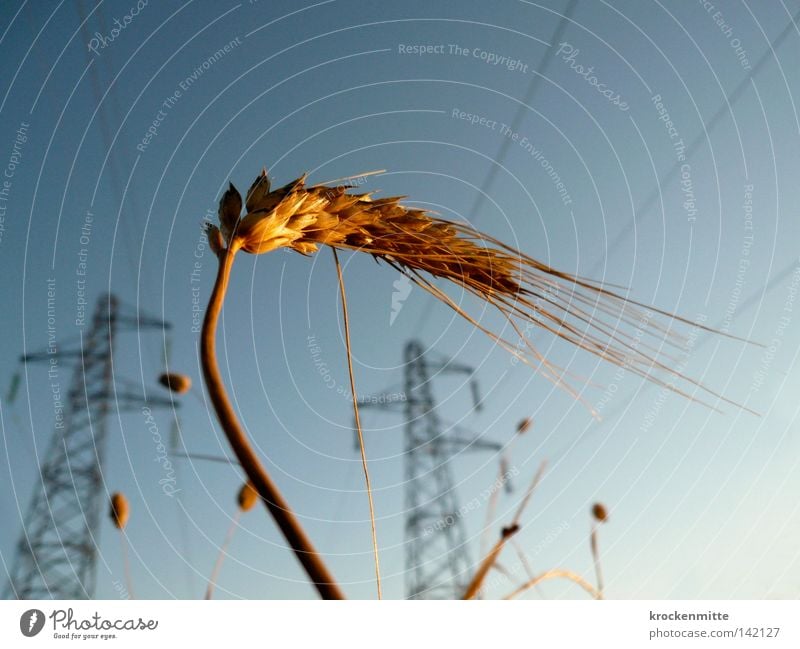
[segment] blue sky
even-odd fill
[[[384,168],[362,186],[470,223],[558,268],[629,287],[631,297],[767,345],[767,350],[714,335],[701,334],[685,361],[686,373],[762,414],[759,418],[724,404],[720,414],[644,383],[536,331],[532,339],[551,359],[593,380],[583,395],[594,404],[614,385],[602,423],[420,290],[413,289],[391,325],[395,273],[364,256],[344,254],[358,392],[368,394],[402,386],[404,344],[412,338],[475,369],[486,407],[476,414],[463,376],[434,381],[441,417],[506,445],[519,418],[534,416],[535,428],[515,445],[510,462],[521,472],[514,495],[501,497],[497,527],[508,518],[541,459],[550,461],[519,538],[536,568],[568,567],[591,578],[588,508],[601,499],[612,513],[600,536],[609,598],[797,597],[800,578],[797,407],[799,330],[795,322],[798,258],[799,28],[783,35],[800,3],[690,2],[585,2],[541,2],[266,3],[150,2],[132,16],[133,1],[5,4],[1,7],[0,164],[14,166],[0,242],[6,310],[0,324],[4,450],[0,493],[2,558],[9,561],[38,469],[33,442],[40,451],[52,436],[53,416],[45,370],[31,367],[13,404],[4,399],[20,353],[46,346],[47,279],[56,278],[58,340],[63,346],[78,334],[76,269],[85,246],[87,301],[106,291],[174,324],[168,341],[156,331],[121,335],[115,358],[116,375],[152,392],[168,345],[171,368],[192,375],[195,385],[178,414],[185,446],[196,453],[228,452],[201,390],[192,304],[210,293],[216,262],[203,246],[200,226],[230,179],[243,191],[264,165],[279,185],[306,171],[317,182]],[[374,594],[366,495],[353,442],[351,406],[337,388],[348,386],[337,284],[331,255],[325,249],[311,259],[285,251],[237,260],[220,336],[221,364],[245,424],[273,474],[351,597]],[[156,451],[143,417],[136,412],[113,422],[104,470],[104,487],[130,495],[133,582],[138,597],[200,597],[232,513],[242,476],[231,466],[198,462],[179,464],[180,503],[162,494]],[[265,512],[256,509],[244,517],[221,575],[217,596],[255,598],[315,596]],[[387,597],[403,596],[404,446],[402,416],[364,412]],[[460,499],[469,503],[493,482],[499,456],[475,451],[452,459]],[[118,539],[103,518],[97,597],[115,597],[122,570]],[[484,504],[464,517],[474,562],[485,515]],[[487,326],[502,329],[502,320],[450,287]],[[582,597],[568,585],[549,584],[540,596]],[[625,100],[627,111],[605,98],[586,76]],[[79,242],[87,211],[94,217],[89,245]],[[497,579],[488,595],[503,596],[511,584]],[[158,425],[167,437],[173,416],[160,411]],[[325,362],[334,383],[324,381],[314,360]],[[503,565],[519,574],[519,563],[510,552]],[[437,47],[425,54],[407,53],[416,45]],[[125,25],[112,39],[115,18]]]

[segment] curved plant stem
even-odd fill
[[[511,440],[508,445],[503,451],[498,468],[498,475],[493,487],[487,507],[486,519],[480,542],[480,551],[481,555],[485,554],[488,543],[487,538],[487,533],[495,516],[500,492],[502,488],[508,488],[510,484],[507,474],[507,467],[510,461],[511,456],[511,452],[520,434],[516,434]]]
[[[501,537],[496,543],[479,566],[475,574],[466,589],[462,599],[469,600],[477,597],[489,572],[495,564],[506,543],[519,531],[521,518],[547,466],[547,460],[543,460],[524,496],[516,512],[512,523],[501,531]]]
[[[486,549],[488,545],[488,533],[490,530],[492,522],[495,518],[500,491],[502,487],[498,487],[503,479],[503,468],[504,460],[508,455],[504,454],[499,464],[498,471],[498,475],[492,489],[486,509],[486,515],[483,533],[481,534],[480,545],[480,556],[486,555]]]
[[[229,546],[232,540],[242,514],[242,510],[240,507],[232,520],[223,543],[220,548],[215,564],[209,579],[205,597],[206,601],[212,599],[218,576]]]
[[[590,537],[590,542],[596,576],[597,582],[597,590],[599,594],[599,598],[603,599],[603,591],[604,585],[601,567],[597,534],[597,524],[593,522]]]
[[[519,587],[511,593],[503,598],[505,600],[511,600],[542,582],[550,579],[559,578],[563,578],[571,581],[582,588],[595,599],[601,599],[600,593],[590,584],[581,577],[572,571],[561,569],[553,569],[540,574]]]
[[[359,443],[363,470],[368,498],[370,517],[378,599],[382,599],[382,592],[377,533],[376,529],[375,514],[371,483],[366,456],[365,444],[362,431],[358,406],[358,401],[353,372],[349,324],[349,320],[345,289],[342,271],[337,252],[335,248],[331,248],[336,266],[342,302],[344,330],[349,374],[353,404],[354,416]]]
[[[479,593],[489,572],[496,563],[497,559],[504,548],[508,540],[518,531],[519,527],[517,526],[503,531],[501,537],[495,544],[491,550],[481,563],[475,573],[472,579],[465,590],[462,599],[467,600],[475,599]]]
[[[527,557],[523,549],[520,545],[516,540],[512,539],[511,544],[514,549],[516,554],[522,565],[529,579],[534,578],[534,573],[529,562]]]
[[[237,249],[235,240],[230,248],[220,250],[218,272],[205,315],[201,337],[201,361],[205,383],[219,421],[238,460],[265,506],[275,521],[314,585],[323,599],[345,599],[344,595],[272,479],[261,464],[240,424],[227,395],[216,360],[216,329],[228,284],[232,265]]]
[[[126,583],[126,587],[128,592],[128,599],[132,600],[135,599],[133,588],[130,561],[127,536],[123,528],[119,530],[121,541],[121,545]]]

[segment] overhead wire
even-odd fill
[[[483,181],[468,213],[471,217],[471,223],[474,225],[480,217],[480,209],[484,203],[493,184],[511,147],[513,140],[504,136],[493,159],[495,163],[491,165]],[[518,132],[540,85],[551,62],[553,49],[552,45],[545,52],[528,86],[522,101],[517,108],[510,127],[513,132]],[[569,0],[551,38],[551,43],[557,43],[562,38],[576,7],[578,0]],[[425,328],[434,309],[424,309],[413,330],[419,333]],[[433,299],[426,293],[423,299],[428,300]]]

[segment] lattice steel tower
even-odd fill
[[[450,459],[461,450],[501,450],[501,444],[479,439],[467,432],[462,434],[459,427],[445,426],[437,412],[433,389],[433,378],[448,374],[463,374],[473,377],[474,369],[445,359],[433,359],[418,341],[412,340],[405,347],[404,400],[370,397],[359,401],[361,409],[369,407],[403,412],[405,422],[405,496],[406,598],[411,599],[452,599],[461,597],[474,566],[469,557],[466,533],[454,484]],[[470,383],[475,410],[480,408],[477,384],[473,378]]]
[[[60,421],[56,422],[54,434],[40,467],[40,482],[35,490],[26,515],[5,597],[23,599],[77,599],[92,598],[95,588],[97,536],[100,512],[104,508],[107,495],[103,484],[102,467],[111,413],[137,410],[145,404],[150,407],[173,406],[170,400],[155,398],[146,399],[116,384],[113,374],[113,352],[116,335],[123,329],[168,328],[168,324],[155,319],[121,313],[117,298],[107,294],[98,300],[89,330],[78,349],[30,354],[22,358],[22,362],[46,362],[52,369],[53,361],[75,360],[75,366]]]

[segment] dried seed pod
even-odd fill
[[[178,394],[184,394],[190,390],[192,382],[189,376],[177,373],[162,373],[158,380],[161,385],[170,390]]]
[[[214,254],[218,254],[225,246],[224,239],[218,227],[212,224],[207,224],[207,235],[209,247]]]
[[[262,171],[255,179],[247,193],[246,200],[246,208],[247,212],[252,212],[258,210],[268,209],[272,203],[267,199],[270,192],[270,181],[268,177],[266,169],[262,169]]]
[[[242,208],[242,199],[237,189],[229,182],[229,188],[222,197],[219,204],[218,214],[220,222],[220,229],[226,241],[230,241],[230,238],[238,223]]]
[[[533,424],[533,420],[530,416],[520,421],[517,426],[517,433],[522,434],[526,432]]]
[[[239,491],[237,498],[237,502],[240,509],[244,512],[248,511],[254,507],[258,500],[258,494],[253,486],[248,482],[246,482]]]
[[[116,492],[111,497],[109,514],[115,526],[120,530],[124,529],[128,521],[129,515],[129,505],[125,496],[120,492]]]
[[[598,502],[593,505],[592,510],[592,514],[594,518],[597,522],[602,523],[606,522],[608,518],[608,513],[606,507],[601,503]]]

